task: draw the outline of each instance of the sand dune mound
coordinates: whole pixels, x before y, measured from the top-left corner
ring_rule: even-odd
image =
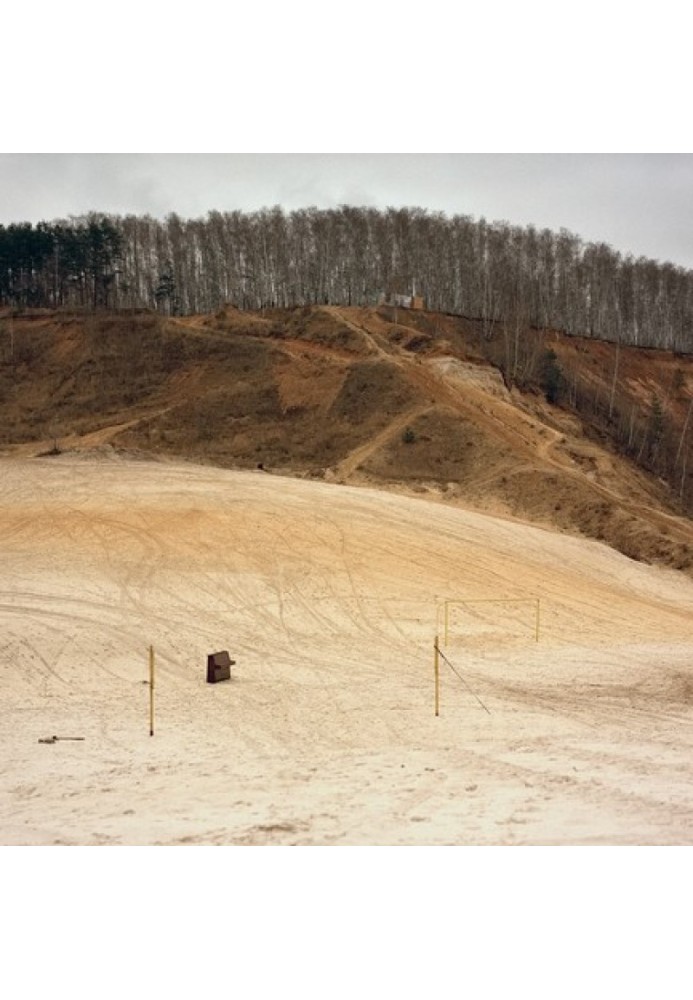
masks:
[[[690,842],[692,825],[693,583],[673,571],[643,566],[601,545],[512,522],[379,491],[187,464],[65,457],[3,460],[0,484],[0,683],[2,700],[0,840],[5,843],[214,843],[241,844],[669,843]],[[231,683],[205,684],[206,654],[227,648],[236,662]],[[433,712],[433,640],[448,619],[439,718]],[[148,646],[156,649],[155,737],[149,738]],[[83,741],[37,742],[50,735],[83,736]],[[539,642],[535,634],[536,601],[541,609]]]

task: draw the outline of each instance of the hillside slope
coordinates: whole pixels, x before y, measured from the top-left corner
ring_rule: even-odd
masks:
[[[553,406],[531,381],[522,390],[502,376],[495,362],[510,343],[499,335],[493,341],[472,321],[441,315],[389,310],[327,307],[247,313],[227,309],[215,315],[165,319],[148,313],[79,315],[40,313],[4,319],[0,363],[0,448],[5,455],[28,456],[52,450],[116,449],[130,454],[180,457],[231,468],[250,468],[349,484],[382,487],[544,525],[606,541],[629,556],[693,572],[693,526],[677,508],[671,488],[617,453],[605,433],[606,419],[580,419],[569,405]],[[622,413],[644,414],[653,399],[661,401],[673,431],[684,436],[693,377],[693,359],[527,331],[536,353],[550,346],[574,394],[590,385]]]
[[[0,465],[0,706],[0,844],[689,844],[693,838],[693,626],[693,582],[672,571],[636,564],[601,544],[383,491],[178,463],[63,455],[53,459],[5,459]],[[222,648],[235,660],[230,683],[207,685],[206,655]],[[441,661],[439,717],[434,716],[433,642],[437,626],[446,661]],[[149,737],[148,648],[155,649],[155,736]],[[442,613],[445,600],[482,602],[452,606],[446,631]],[[53,735],[83,739],[40,743]],[[540,601],[540,632],[536,631],[535,602]]]

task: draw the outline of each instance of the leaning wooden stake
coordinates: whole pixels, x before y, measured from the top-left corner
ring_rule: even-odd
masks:
[[[439,653],[438,636],[436,635],[434,643],[434,670],[435,692],[435,716],[439,717]]]
[[[154,653],[153,646],[149,646],[149,677],[150,699],[150,736],[154,736]]]
[[[59,741],[84,741],[86,737],[73,737],[69,736],[65,737],[61,737],[56,735],[52,735],[54,736],[43,738],[39,738],[38,742],[42,744],[53,744]]]

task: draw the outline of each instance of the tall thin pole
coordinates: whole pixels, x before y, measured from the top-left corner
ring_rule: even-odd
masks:
[[[538,644],[539,640],[540,628],[540,599],[536,599],[536,617],[535,636],[535,640]]]
[[[434,643],[434,671],[435,693],[435,716],[439,717],[439,653],[438,636],[436,635]]]
[[[150,699],[150,736],[154,736],[154,651],[153,646],[150,645],[149,650],[149,677]]]

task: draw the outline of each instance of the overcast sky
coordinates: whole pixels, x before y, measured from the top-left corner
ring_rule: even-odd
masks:
[[[209,210],[253,210],[277,204],[288,210],[309,206],[330,207],[345,204],[377,207],[416,206],[429,210],[559,229],[564,227],[588,240],[603,240],[619,250],[693,267],[693,154],[84,154],[60,154],[0,154],[0,223],[48,220],[89,212],[150,214],[161,218],[174,211],[184,217],[204,216]]]
[[[35,4],[8,8],[3,25],[7,39],[31,39],[31,74],[25,44],[7,44],[0,65],[7,93],[0,136],[0,222],[49,220],[92,211],[198,217],[212,210],[253,210],[277,204],[288,210],[313,205],[406,206],[568,230],[590,241],[605,241],[618,250],[693,267],[693,162],[689,134],[689,41],[679,0],[660,0],[656,9],[632,4],[625,17],[621,0],[585,0],[579,9],[542,0],[497,0],[455,8],[442,0],[429,0],[424,7],[407,0],[396,8],[384,0],[352,0],[348,11],[309,0],[234,5],[232,19],[214,0],[198,0],[193,10],[171,8],[163,21],[158,4],[125,0],[90,45],[92,5],[85,0],[69,0],[58,6],[40,1],[41,17]],[[237,148],[258,150],[253,154],[227,152]],[[168,149],[219,151],[166,153]]]

